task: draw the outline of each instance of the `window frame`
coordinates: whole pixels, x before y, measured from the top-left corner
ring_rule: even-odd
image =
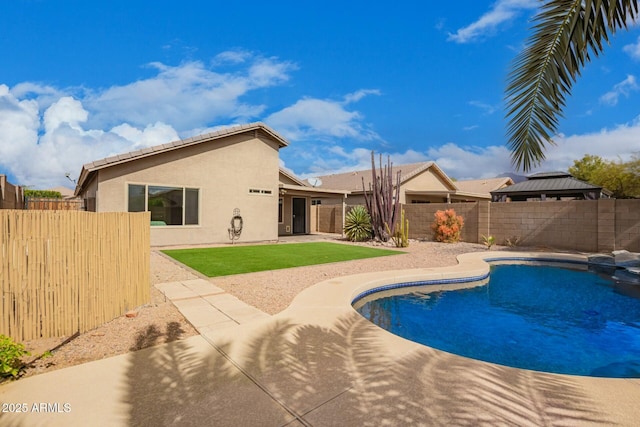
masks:
[[[151,212],[149,209],[149,187],[162,187],[174,190],[181,190],[182,194],[181,209],[182,213],[181,218],[181,224],[173,224],[159,225],[149,224],[152,226],[150,227],[167,228],[201,227],[201,204],[202,187],[179,185],[150,183],[130,182],[126,182],[125,200],[127,212]],[[130,196],[131,186],[144,187],[144,210],[130,211]],[[194,215],[187,215],[187,194],[189,190],[193,191],[197,194],[196,203],[196,209],[197,223],[186,223],[188,218]]]

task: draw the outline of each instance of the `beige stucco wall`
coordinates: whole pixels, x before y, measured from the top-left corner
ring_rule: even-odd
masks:
[[[403,206],[406,217],[409,221],[410,238],[423,239],[433,239],[433,233],[430,227],[437,210],[454,209],[456,213],[464,218],[465,224],[462,230],[462,241],[482,244],[482,236],[492,235],[498,244],[505,244],[507,239],[514,241],[516,237],[520,245],[592,252],[624,249],[634,252],[640,252],[640,199],[630,200],[600,199],[594,200],[494,203],[488,201],[451,204],[411,204]],[[318,209],[318,230],[328,232],[337,232],[338,212],[337,206],[321,205]]]
[[[401,185],[400,196],[401,203],[406,204],[412,203],[412,200],[428,201],[434,203],[446,202],[446,194],[440,197],[436,196],[427,196],[407,194],[407,192],[416,191],[427,191],[431,192],[440,191],[445,192],[453,189],[445,183],[445,181],[430,168],[429,169],[408,180]]]
[[[278,235],[288,235],[292,234],[292,206],[291,197],[280,197],[283,201],[283,221],[278,224]]]
[[[441,177],[430,168],[406,181],[401,185],[400,194],[400,201],[404,204],[410,204],[413,200],[432,203],[441,203],[446,202],[446,194],[441,196],[435,195],[427,196],[423,195],[407,194],[407,192],[415,191],[444,192],[453,190],[453,188],[449,187]],[[347,197],[346,202],[347,206],[365,205],[365,200],[361,191],[352,193]],[[342,203],[342,200],[338,198],[331,198],[323,201],[323,204],[332,205]]]
[[[278,182],[279,168],[277,143],[273,140],[256,138],[251,134],[240,134],[163,153],[99,170],[98,177],[97,212],[127,211],[127,184],[141,184],[195,188],[200,189],[199,206],[199,225],[187,226],[151,226],[151,245],[156,246],[220,243],[229,242],[228,230],[234,209],[238,208],[243,219],[243,229],[239,241],[255,241],[276,240],[278,235]],[[249,194],[249,189],[271,190],[271,194]]]
[[[305,229],[304,233],[309,233],[312,231],[311,226],[311,198],[303,195],[286,195],[281,197],[283,200],[283,222],[278,224],[278,234],[282,236],[291,235],[293,234],[293,198],[305,199]]]

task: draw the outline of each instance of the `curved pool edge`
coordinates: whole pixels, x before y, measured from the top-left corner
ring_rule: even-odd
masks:
[[[577,254],[553,252],[543,252],[487,251],[466,253],[457,256],[458,264],[444,267],[421,268],[364,273],[333,278],[318,283],[304,290],[297,295],[285,311],[301,308],[309,309],[334,307],[340,309],[348,308],[353,310],[353,303],[363,296],[388,289],[426,285],[454,286],[467,283],[471,286],[476,286],[475,282],[489,276],[490,263],[516,263],[531,262],[567,264],[575,265],[582,264],[586,266],[588,262],[588,256],[583,254]]]
[[[271,322],[286,324],[292,322],[302,328],[319,327],[333,336],[348,336],[348,342],[359,350],[358,354],[368,354],[361,347],[371,342],[377,356],[386,362],[378,360],[371,368],[383,373],[398,367],[413,367],[410,374],[400,374],[397,380],[409,383],[413,387],[425,387],[432,391],[437,384],[447,384],[441,392],[455,401],[458,397],[468,400],[466,393],[476,397],[488,392],[488,397],[479,397],[479,403],[471,403],[475,415],[483,402],[496,395],[501,407],[517,401],[529,402],[531,397],[535,397],[535,406],[547,418],[551,412],[561,409],[563,421],[572,413],[585,422],[592,414],[602,414],[603,420],[589,425],[604,425],[635,426],[640,418],[640,407],[636,404],[640,396],[640,379],[579,376],[528,370],[486,362],[446,352],[397,336],[370,322],[357,312],[350,303],[360,292],[394,283],[441,278],[462,278],[486,273],[490,267],[487,260],[501,259],[506,262],[566,261],[587,264],[588,255],[544,252],[486,251],[457,256],[458,264],[444,267],[409,269],[366,273],[334,278],[320,282],[302,291],[285,310],[273,316]],[[426,405],[422,400],[415,400],[416,405],[448,411],[448,399]],[[508,385],[494,382],[495,374],[501,378],[522,379],[523,383]],[[548,393],[556,388],[562,391],[559,405]],[[490,420],[496,407],[491,407],[487,415]],[[579,394],[572,394],[566,390],[580,390]],[[365,335],[367,341],[358,340]]]

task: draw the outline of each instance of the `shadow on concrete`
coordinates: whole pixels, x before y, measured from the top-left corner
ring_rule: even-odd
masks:
[[[203,354],[192,351],[182,341],[155,349],[132,353],[127,378],[125,403],[129,405],[129,424],[137,426],[201,426],[205,425],[230,426],[341,425],[345,426],[466,425],[595,425],[612,424],[611,420],[571,377],[545,374],[477,362],[422,346],[404,346],[410,350],[395,352],[378,328],[355,313],[339,317],[330,328],[313,325],[298,325],[290,320],[274,320],[260,331],[239,328],[233,338],[212,339],[215,349]],[[157,331],[150,329],[140,336],[140,342],[156,341]]]

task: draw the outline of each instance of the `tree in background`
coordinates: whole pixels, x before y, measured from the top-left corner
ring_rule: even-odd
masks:
[[[24,197],[43,198],[49,198],[62,199],[62,195],[59,191],[49,190],[38,190],[24,189]]]
[[[582,159],[574,161],[574,165],[567,170],[576,178],[605,188],[613,192],[613,197],[618,198],[640,198],[640,156],[634,155],[630,161],[626,162],[619,161],[617,162],[604,160],[600,156],[590,155],[585,155]]]
[[[509,148],[512,153],[512,164],[526,172],[544,160],[546,146],[553,143],[550,136],[556,132],[559,118],[565,105],[565,97],[570,94],[572,86],[593,53],[597,57],[603,50],[603,42],[608,42],[610,35],[634,22],[638,14],[638,0],[549,0],[542,5],[541,10],[534,19],[534,32],[523,50],[515,60],[506,89]]]

